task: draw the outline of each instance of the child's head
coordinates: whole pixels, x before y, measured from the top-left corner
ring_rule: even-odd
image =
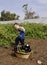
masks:
[[[17,29],[21,26],[17,23],[14,23],[14,27]]]
[[[14,23],[14,25],[20,25],[18,23]]]

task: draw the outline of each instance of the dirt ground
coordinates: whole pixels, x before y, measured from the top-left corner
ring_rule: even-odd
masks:
[[[41,64],[40,65],[47,65],[47,39],[27,39],[26,42],[27,43],[28,41],[32,49],[32,52],[29,58],[30,59],[25,59],[19,58],[13,55],[12,52],[11,48],[5,49],[7,48],[0,47],[0,65],[39,65],[38,62],[37,64],[38,60],[39,60],[43,63]]]

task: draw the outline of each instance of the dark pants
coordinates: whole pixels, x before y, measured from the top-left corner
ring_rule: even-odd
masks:
[[[22,39],[18,36],[15,40],[15,46],[17,47],[19,43],[20,42],[23,47],[24,43],[24,39]]]

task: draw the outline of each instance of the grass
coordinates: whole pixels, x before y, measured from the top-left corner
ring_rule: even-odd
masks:
[[[14,28],[13,24],[0,24],[0,46],[10,46],[11,44],[11,43],[15,42],[15,39],[18,35],[18,31]],[[22,26],[26,29],[25,34],[26,37],[31,38],[43,38],[43,39],[47,38],[47,25],[40,24],[32,23],[33,24],[29,23],[21,23]]]

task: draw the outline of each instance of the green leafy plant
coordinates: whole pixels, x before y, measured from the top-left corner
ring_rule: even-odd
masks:
[[[0,47],[1,45],[6,46],[10,46],[14,41],[15,43],[15,38],[17,37],[18,33],[18,31],[14,28],[13,24],[0,24]],[[21,23],[21,25],[25,28],[26,32],[25,30],[25,36],[29,38],[44,38],[42,39],[47,38],[47,25],[40,24],[32,23]]]

